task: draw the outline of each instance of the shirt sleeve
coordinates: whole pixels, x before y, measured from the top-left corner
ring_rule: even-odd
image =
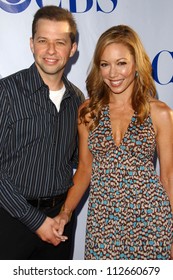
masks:
[[[8,101],[5,93],[1,86],[0,87],[0,132],[1,130],[0,137],[0,206],[4,209],[13,217],[18,219],[28,227],[32,232],[38,229],[46,218],[45,214],[41,212],[29,204],[27,201],[19,191],[10,178],[10,176],[7,171],[2,168],[3,155],[3,151],[7,142],[10,130],[10,104]]]
[[[78,155],[79,157],[78,151],[79,153],[78,148],[78,136],[77,134],[76,143],[76,148],[74,152],[72,157],[72,161],[73,169],[77,169],[78,163]],[[85,100],[84,94],[79,90],[79,89],[75,87],[77,95],[78,95],[79,101],[79,107]],[[74,88],[74,85],[73,86]]]
[[[72,159],[72,163],[73,169],[77,169],[78,163],[78,138],[77,136],[76,144],[76,148],[73,154]]]

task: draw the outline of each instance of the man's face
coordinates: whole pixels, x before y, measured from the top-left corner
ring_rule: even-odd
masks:
[[[68,60],[75,52],[77,47],[75,43],[71,44],[70,33],[70,27],[68,22],[64,21],[58,22],[54,20],[40,19],[37,23],[35,37],[30,39],[30,44],[31,50],[34,56],[36,65],[42,77],[49,75],[57,77],[58,75],[63,73],[65,66]]]

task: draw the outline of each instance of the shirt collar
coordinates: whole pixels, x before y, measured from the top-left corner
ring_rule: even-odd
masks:
[[[27,81],[29,91],[31,89],[32,89],[32,93],[34,93],[38,90],[43,86],[46,86],[38,71],[36,66],[35,63],[33,63],[28,70],[28,74]]]
[[[41,87],[46,87],[48,90],[48,87],[44,82],[41,76],[40,75],[38,70],[35,64],[36,63],[33,63],[28,70],[28,74],[27,81],[28,89],[30,90],[32,87],[32,93],[34,93],[38,91]],[[63,99],[70,97],[75,94],[75,91],[70,82],[64,74],[62,77],[62,79],[65,85],[66,89],[66,90],[64,94]]]

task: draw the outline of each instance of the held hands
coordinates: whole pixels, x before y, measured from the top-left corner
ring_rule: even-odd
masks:
[[[63,219],[60,224],[59,221],[60,220],[53,218],[54,219],[47,217],[46,219],[41,226],[37,229],[36,233],[42,240],[51,244],[55,246],[59,245],[60,243],[65,241],[68,239],[67,237],[62,235],[64,227],[63,226]]]
[[[62,234],[63,234],[65,225],[71,220],[72,212],[72,211],[67,208],[63,205],[59,214],[54,218],[57,223],[59,226],[58,232],[59,236],[63,237]]]
[[[56,246],[60,244],[60,242],[65,242],[68,238],[68,237],[63,235],[65,225],[70,221],[72,215],[72,211],[67,208],[63,205],[59,214],[54,218],[47,217],[46,219],[41,226],[37,229],[36,234],[44,241]]]

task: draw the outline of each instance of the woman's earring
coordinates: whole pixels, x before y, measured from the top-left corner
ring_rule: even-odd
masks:
[[[136,70],[135,75],[135,77],[138,77],[138,72]]]

